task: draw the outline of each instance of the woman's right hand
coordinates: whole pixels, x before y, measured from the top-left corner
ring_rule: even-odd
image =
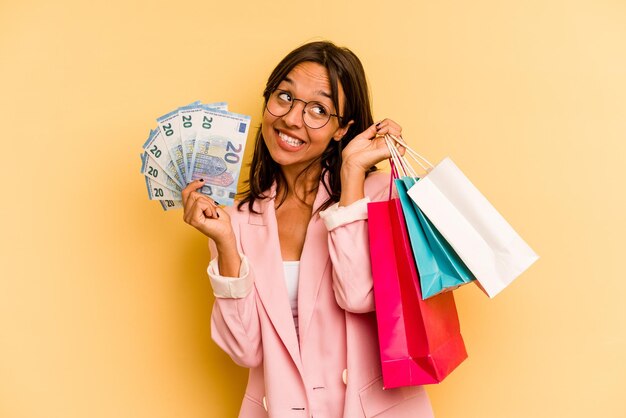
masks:
[[[184,208],[184,221],[188,224],[195,228],[214,241],[218,247],[223,244],[234,242],[235,239],[233,230],[228,213],[218,206],[216,202],[207,196],[196,191],[201,188],[204,184],[203,180],[197,180],[190,183],[182,192],[182,197]]]

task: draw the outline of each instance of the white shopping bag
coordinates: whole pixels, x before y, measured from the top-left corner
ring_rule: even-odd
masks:
[[[537,255],[450,159],[446,158],[431,170],[412,187],[408,191],[409,195],[453,248],[458,255],[475,276],[480,286],[489,297],[493,297],[501,291],[538,259]]]

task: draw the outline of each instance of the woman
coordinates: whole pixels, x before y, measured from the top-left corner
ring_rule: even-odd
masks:
[[[244,418],[267,417],[432,417],[430,405],[423,387],[410,387],[383,391],[377,337],[367,235],[367,202],[387,198],[390,176],[375,171],[375,164],[389,158],[389,152],[381,135],[388,133],[400,136],[402,127],[388,118],[374,125],[362,63],[352,52],[328,42],[313,42],[298,48],[286,56],[270,75],[264,92],[265,106],[250,169],[249,189],[235,208],[221,209],[211,199],[195,191],[203,184],[201,180],[191,183],[183,192],[185,221],[209,237],[213,257],[208,272],[216,298],[212,314],[212,335],[217,344],[229,354],[237,364],[250,369],[249,379],[239,416]]]

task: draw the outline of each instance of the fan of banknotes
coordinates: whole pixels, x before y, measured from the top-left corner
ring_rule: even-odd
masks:
[[[143,148],[141,171],[144,176],[150,200],[157,200],[165,211],[182,207],[181,191],[189,182],[204,178],[204,186],[198,191],[209,196],[221,205],[232,205],[237,191],[237,185],[251,117],[229,112],[226,103],[222,102],[206,104],[196,102],[181,107],[157,118],[158,127],[152,130]]]

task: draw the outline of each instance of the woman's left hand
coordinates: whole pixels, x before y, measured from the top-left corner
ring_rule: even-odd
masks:
[[[391,119],[385,119],[380,122],[371,126],[353,139],[342,152],[343,168],[355,169],[364,173],[368,171],[374,165],[386,159],[390,158],[390,153],[384,137],[387,133],[398,137],[401,136],[402,130],[401,126]],[[400,155],[404,154],[404,149],[399,147]]]

